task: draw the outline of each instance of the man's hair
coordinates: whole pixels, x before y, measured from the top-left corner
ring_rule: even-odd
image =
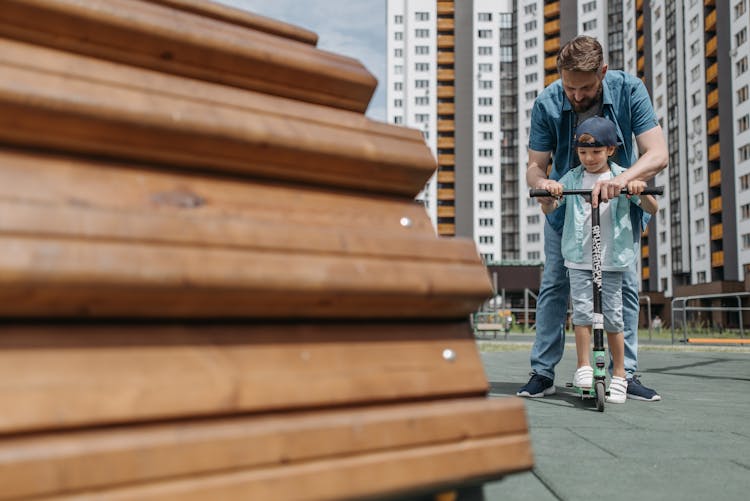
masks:
[[[559,74],[564,70],[578,72],[599,72],[603,66],[603,50],[601,44],[593,37],[583,35],[576,37],[564,45],[560,50],[557,57],[557,67]]]

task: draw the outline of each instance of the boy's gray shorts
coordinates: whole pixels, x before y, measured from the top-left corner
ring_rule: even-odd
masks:
[[[602,286],[602,311],[604,315],[604,328],[606,332],[622,332],[624,328],[622,309],[622,294],[623,272],[615,271],[603,271]],[[573,325],[591,326],[593,315],[593,301],[592,270],[571,269],[569,270],[569,276],[573,309]]]

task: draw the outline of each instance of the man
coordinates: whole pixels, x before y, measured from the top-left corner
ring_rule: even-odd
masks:
[[[603,60],[603,49],[595,38],[580,35],[562,47],[557,58],[557,67],[561,78],[549,86],[537,97],[532,111],[527,182],[530,187],[548,190],[555,196],[560,196],[560,185],[550,180],[558,180],[569,170],[579,164],[573,144],[577,124],[592,116],[605,116],[616,124],[620,147],[612,160],[627,169],[616,177],[597,183],[592,190],[592,206],[616,197],[631,179],[648,180],[667,166],[668,153],[662,130],[656,118],[648,93],[640,80],[621,71],[609,71]],[[561,239],[565,207],[547,214],[544,228],[545,244],[545,264],[537,305],[535,342],[530,356],[532,371],[531,380],[517,392],[518,396],[541,397],[555,393],[554,370],[562,357],[564,346],[564,327],[569,296],[569,284],[561,252]],[[635,264],[623,276],[623,318],[625,326],[625,367],[628,381],[627,398],[646,401],[657,401],[661,398],[655,391],[642,385],[635,373],[637,369],[637,334],[639,307],[639,279]],[[641,228],[649,219],[634,205],[631,213],[634,228]],[[640,232],[635,231],[636,238],[633,244],[639,253]],[[552,204],[554,197],[538,199],[543,204]],[[635,154],[633,135],[640,155]],[[547,168],[551,159],[552,164],[548,179]]]

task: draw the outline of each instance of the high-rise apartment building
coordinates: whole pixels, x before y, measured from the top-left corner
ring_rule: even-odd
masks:
[[[536,95],[557,78],[556,55],[560,46],[578,34],[593,35],[602,43],[610,69],[622,69],[640,77],[648,88],[668,145],[670,166],[654,178],[654,185],[666,187],[659,208],[644,237],[640,263],[643,289],[663,298],[740,290],[750,265],[750,14],[745,0],[465,0],[388,0],[388,120],[421,129],[441,165],[421,196],[440,234],[472,236],[486,261],[517,260],[543,260],[543,217],[535,201],[526,197],[525,171],[531,112]]]

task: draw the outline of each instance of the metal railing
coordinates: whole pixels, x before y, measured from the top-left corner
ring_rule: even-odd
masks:
[[[673,298],[671,302],[672,317],[671,326],[671,338],[672,344],[674,344],[675,334],[675,327],[678,311],[682,313],[681,320],[681,325],[683,333],[683,342],[687,342],[687,334],[688,330],[687,313],[693,311],[708,311],[712,312],[719,311],[730,311],[738,313],[739,321],[739,329],[740,337],[744,339],[743,311],[750,311],[750,307],[742,307],[742,298],[750,296],[750,292],[738,292],[736,293],[729,293],[700,295],[677,297]],[[715,299],[720,299],[722,298],[735,298],[737,301],[737,307],[713,306],[706,307],[696,306],[688,306],[688,302],[692,300]],[[676,306],[677,303],[681,303],[681,306]]]

